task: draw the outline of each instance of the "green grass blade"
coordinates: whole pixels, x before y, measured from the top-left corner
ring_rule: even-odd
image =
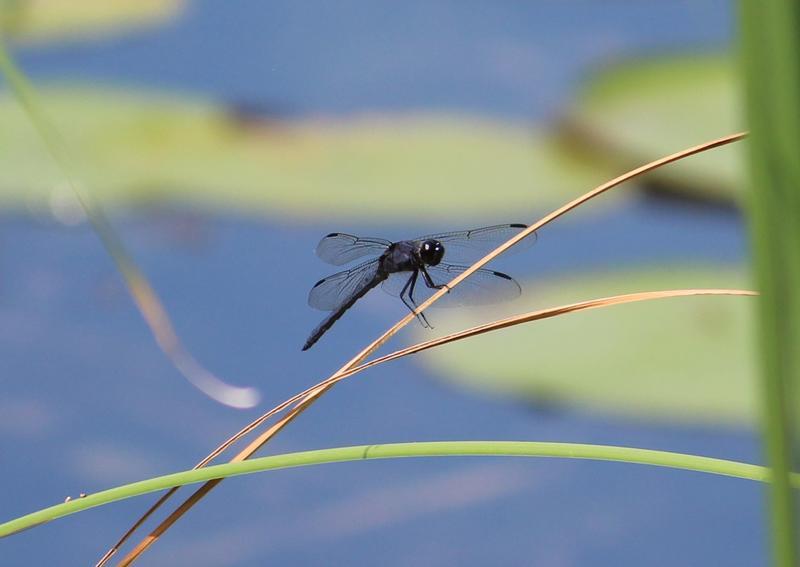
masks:
[[[797,565],[797,499],[790,483],[791,470],[796,470],[800,457],[797,446],[800,409],[797,398],[800,391],[800,245],[800,64],[800,4],[793,0],[743,0],[741,14],[742,46],[748,119],[752,134],[750,147],[751,189],[748,202],[757,286],[762,293],[758,308],[762,377],[764,433],[769,463],[774,473],[771,492],[771,506],[773,553],[776,564],[785,567]]]
[[[0,524],[0,537],[4,537],[49,521],[84,510],[121,500],[173,487],[264,471],[340,462],[407,457],[486,456],[547,457],[600,460],[652,465],[761,481],[768,480],[768,471],[764,467],[734,461],[670,452],[623,447],[583,444],[539,442],[485,441],[455,441],[355,446],[293,453],[252,459],[171,474],[129,484],[100,492],[47,508]]]

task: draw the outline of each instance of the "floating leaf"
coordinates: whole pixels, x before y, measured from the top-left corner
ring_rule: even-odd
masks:
[[[649,301],[559,317],[455,343],[421,356],[426,364],[449,381],[478,390],[528,399],[537,404],[578,405],[624,415],[682,422],[740,424],[753,421],[756,404],[750,317],[752,298],[707,296]],[[669,268],[594,274],[523,284],[525,298],[505,307],[503,314],[493,310],[479,313],[485,318],[620,293],[650,290],[704,287],[742,287],[743,275],[732,269]],[[446,332],[468,326],[475,320],[476,312],[461,311],[436,313],[436,330]]]
[[[644,60],[611,67],[587,83],[563,123],[564,138],[571,144],[580,148],[588,159],[607,171],[627,168],[693,143],[742,130],[742,108],[734,65],[728,58],[705,56]],[[718,201],[739,201],[743,188],[744,173],[742,148],[737,145],[719,151],[709,152],[655,172],[650,177],[662,189],[705,200]]]
[[[46,41],[78,36],[82,37],[103,34],[138,27],[162,23],[178,15],[184,4],[184,0],[34,0],[0,0],[0,30],[8,36],[25,41]]]
[[[603,180],[577,165],[544,136],[528,129],[485,120],[422,116],[366,117],[344,121],[286,121],[244,114],[200,101],[160,95],[109,90],[56,88],[45,91],[42,102],[91,182],[96,198],[107,205],[179,201],[208,207],[269,214],[289,213],[298,216],[403,217],[413,214],[415,220],[476,217],[490,218],[549,208]],[[0,169],[0,204],[47,201],[60,181],[27,121],[8,97],[0,97],[0,148],[5,166]]]

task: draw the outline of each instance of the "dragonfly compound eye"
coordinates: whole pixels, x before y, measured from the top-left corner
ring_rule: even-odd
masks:
[[[420,258],[426,265],[435,266],[441,262],[444,254],[444,246],[438,240],[427,240],[422,243],[420,250]]]

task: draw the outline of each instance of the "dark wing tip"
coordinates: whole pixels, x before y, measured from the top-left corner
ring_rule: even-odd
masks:
[[[338,236],[342,234],[343,233],[333,232],[328,234],[323,238],[329,238]]]
[[[517,295],[522,293],[522,288],[520,284],[512,277],[507,274],[497,271],[493,271],[494,275],[510,282],[516,287],[517,291]]]
[[[504,273],[496,271],[492,271],[493,275],[509,280],[514,281],[512,277]]]
[[[327,278],[324,278],[318,281],[312,286],[312,290],[322,284]]]
[[[513,228],[528,228],[528,225],[520,223],[511,223],[509,226]]]

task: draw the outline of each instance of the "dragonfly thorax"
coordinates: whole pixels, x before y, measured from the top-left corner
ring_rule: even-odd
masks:
[[[422,241],[407,240],[395,242],[390,245],[380,259],[380,270],[387,274],[402,272],[414,272],[426,266],[437,266],[442,261],[444,254],[444,246],[438,240],[429,239]]]
[[[427,240],[422,242],[419,251],[420,258],[424,264],[431,266],[436,266],[442,261],[445,250],[443,245],[437,240]]]

